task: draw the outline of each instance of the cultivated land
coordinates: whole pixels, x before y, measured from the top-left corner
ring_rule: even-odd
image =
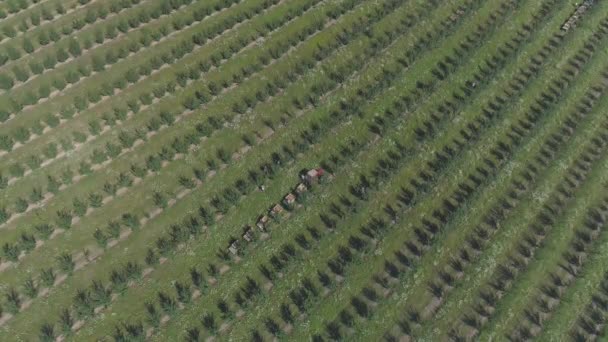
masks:
[[[587,341],[608,338],[608,126],[608,3],[604,1],[532,0],[2,0],[0,8],[0,341],[449,341],[490,340]]]

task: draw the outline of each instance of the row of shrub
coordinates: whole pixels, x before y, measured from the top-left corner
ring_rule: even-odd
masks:
[[[175,2],[174,7],[165,2],[153,9],[146,7],[139,8],[137,13],[128,13],[129,18],[117,17],[110,22],[104,22],[105,28],[97,27],[95,31],[83,37],[76,38],[70,30],[60,33],[53,29],[41,31],[37,38],[37,42],[26,37],[22,39],[21,44],[23,52],[13,45],[7,46],[5,56],[0,58],[1,65],[11,61],[18,61],[24,56],[32,55],[39,47],[48,45],[52,42],[53,50],[38,58],[29,58],[28,65],[11,63],[11,73],[6,72],[0,75],[0,89],[11,90],[19,82],[26,82],[37,75],[42,75],[45,71],[55,69],[58,63],[63,63],[71,57],[78,58],[96,45],[100,45],[109,40],[114,41],[120,34],[124,34],[145,24],[150,23],[163,15],[169,15],[183,6],[190,4],[190,0]],[[130,45],[123,43],[122,48],[128,46],[129,53],[133,53],[166,35],[170,33],[171,29],[168,25],[161,25],[158,29],[150,31],[146,28],[141,29],[139,37],[131,38],[127,41]],[[92,57],[90,62],[94,71],[102,71],[105,65],[104,61],[108,55],[98,54]],[[73,29],[78,30],[83,28],[85,24],[75,21]],[[112,52],[108,56],[112,56],[117,52]],[[113,49],[119,49],[114,45]],[[52,81],[53,86],[57,85]]]

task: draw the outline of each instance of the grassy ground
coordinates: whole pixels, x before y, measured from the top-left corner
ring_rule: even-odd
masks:
[[[516,75],[545,44],[575,9],[573,0],[555,1],[541,24],[526,35],[520,32],[545,2],[526,0],[517,1],[447,0],[435,3],[419,0],[403,0],[394,10],[381,12],[387,1],[357,1],[353,8],[332,19],[329,12],[347,5],[349,0],[282,0],[273,5],[260,0],[245,0],[224,8],[221,0],[212,3],[195,1],[116,37],[85,49],[84,54],[0,94],[0,108],[79,66],[92,66],[91,56],[126,46],[163,27],[169,28],[160,42],[136,52],[0,123],[0,135],[12,135],[20,127],[32,128],[49,114],[56,114],[82,96],[175,49],[198,32],[211,30],[236,17],[239,22],[183,57],[94,104],[0,156],[2,175],[15,163],[26,165],[33,155],[41,155],[51,142],[59,145],[78,131],[90,136],[84,144],[68,148],[57,158],[43,158],[44,164],[0,188],[0,206],[14,211],[17,198],[27,198],[36,187],[46,191],[47,175],[57,176],[90,160],[94,151],[118,140],[118,133],[143,128],[162,111],[172,111],[179,120],[159,129],[119,155],[78,177],[38,206],[0,226],[3,258],[0,273],[3,308],[10,307],[9,287],[18,289],[23,307],[17,314],[0,313],[0,340],[19,341],[43,339],[39,327],[50,322],[58,336],[57,322],[61,309],[71,307],[76,293],[98,279],[108,285],[110,272],[131,261],[144,265],[145,256],[174,224],[191,215],[262,164],[290,145],[317,123],[321,134],[290,161],[281,162],[275,175],[264,180],[265,190],[256,189],[239,198],[220,220],[164,257],[162,263],[146,269],[146,274],[85,321],[66,340],[107,340],[121,324],[141,322],[152,340],[182,340],[193,326],[201,330],[200,341],[210,336],[200,324],[203,313],[214,313],[221,328],[215,340],[247,341],[255,329],[269,340],[268,317],[282,324],[279,340],[310,340],[313,334],[327,336],[327,322],[336,321],[343,310],[351,310],[350,299],[374,283],[373,276],[383,272],[385,261],[415,237],[414,230],[460,188],[459,184],[489,159],[498,165],[442,228],[411,272],[392,282],[389,295],[371,306],[371,315],[345,330],[350,340],[380,340],[410,308],[424,313],[421,324],[413,327],[412,336],[417,340],[446,340],[451,328],[462,329],[461,317],[510,252],[585,146],[605,120],[606,97],[602,98],[541,173],[486,246],[430,315],[425,309],[435,301],[427,286],[447,264],[530,161],[540,154],[542,144],[555,134],[606,66],[605,38],[564,92],[503,161],[495,158],[489,150],[507,139],[510,127],[526,118],[527,112],[560,76],[608,11],[607,5],[599,1],[542,64],[522,91],[509,97],[497,117],[486,122],[476,137],[461,144],[461,132],[471,129],[493,97],[504,94]],[[605,192],[607,159],[601,157],[524,271],[519,275],[481,331],[480,339],[501,339],[517,325],[526,307],[555,266],[591,204]],[[447,146],[458,150],[417,195],[415,202],[362,252],[352,249],[354,258],[337,284],[307,302],[305,311],[290,328],[281,320],[280,305],[291,303],[289,294],[307,279],[317,280],[317,270],[329,271],[327,265],[350,240],[372,218],[383,216],[403,187],[412,185]],[[75,220],[71,229],[56,234],[13,262],[5,262],[8,249],[39,223],[56,221],[58,211],[72,208],[74,200],[103,192],[103,186],[181,138],[213,116],[222,122],[210,136],[197,141],[184,153],[165,162],[159,172],[150,172],[113,196],[106,196],[102,206]],[[288,216],[272,225],[267,239],[258,239],[237,258],[221,259],[217,254],[249,224],[296,186],[298,171],[323,164],[336,165],[332,180],[314,187],[308,199]],[[539,340],[555,340],[569,331],[603,277],[604,251],[592,255],[541,332]],[[159,290],[174,295],[174,281],[190,284],[189,268],[205,269],[212,262],[223,270],[204,294],[181,306],[159,329],[150,330],[143,302],[157,302]],[[167,84],[177,82],[179,75],[215,58],[221,50],[225,56],[221,63],[96,134],[89,134],[89,123]],[[142,0],[130,8],[71,33],[54,46],[36,47],[36,51],[0,67],[0,74],[39,60],[74,37],[83,44],[101,30],[161,4],[159,0]],[[321,235],[309,250],[300,247],[277,278],[268,283],[257,268],[307,232],[307,227],[320,227]],[[21,46],[24,38],[35,41],[42,30],[52,27],[58,31],[93,8],[109,5],[98,0],[80,6],[76,1],[61,2],[69,12],[13,38],[0,40],[0,46]],[[26,279],[33,278],[40,288],[39,272],[50,267],[58,269],[56,257],[63,252],[74,256],[78,268],[71,274],[62,274],[52,288],[30,301],[24,295]],[[102,249],[92,234],[126,212],[143,218],[140,230],[123,229],[123,238]],[[338,218],[330,208],[342,198],[355,198],[349,190],[364,175],[372,177],[375,185],[367,200],[355,200],[357,209]],[[513,39],[521,39],[504,64],[466,91],[487,60]],[[233,299],[248,276],[266,287],[244,307],[238,309]],[[212,84],[223,84],[227,88],[193,111],[184,108],[184,101]],[[19,24],[42,6],[54,7],[59,1],[47,0],[3,19],[0,27]],[[378,173],[388,151],[404,145],[408,154],[382,178]],[[292,45],[296,36],[298,43],[281,53],[279,57],[247,74],[243,70],[266,56],[269,49]],[[196,8],[213,7],[210,17],[178,29],[171,27],[175,21],[193,18]],[[190,190],[180,184],[179,176],[194,179],[193,168],[201,168],[209,175]],[[276,95],[255,100],[258,92],[271,79],[284,84]],[[221,319],[217,305],[220,298],[229,302],[237,316]],[[391,118],[386,111],[404,98],[411,100],[406,110]],[[168,195],[169,206],[159,211],[153,197],[155,190]],[[421,137],[416,132],[438,114],[433,133]],[[321,212],[338,220],[334,230],[323,229]],[[207,164],[217,159],[220,148],[231,157],[215,169]],[[252,108],[240,114],[235,111],[237,101],[252,101]],[[456,111],[440,115],[439,104],[455,105]],[[380,136],[372,131],[381,120],[388,120]],[[320,47],[332,46],[321,58],[317,58]],[[332,77],[338,72],[346,79],[338,84]],[[319,21],[324,26],[318,31],[308,29]],[[479,26],[492,17],[492,28]],[[437,76],[440,69],[448,70],[446,78]],[[242,137],[255,137],[250,147]],[[343,147],[350,144],[353,150],[347,156]],[[263,2],[265,9],[250,16]],[[231,46],[243,46],[237,51],[229,51]]]

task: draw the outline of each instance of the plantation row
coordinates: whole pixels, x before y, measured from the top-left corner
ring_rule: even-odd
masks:
[[[204,175],[205,173],[201,171],[200,170],[199,174]],[[199,177],[200,177],[200,176],[199,175]]]
[[[381,0],[274,0],[214,1],[167,0],[5,3],[0,56],[0,231],[0,280],[0,340],[145,340],[360,341],[510,339],[600,339],[605,332],[606,297],[605,241],[608,125],[606,117],[608,5],[590,0],[578,5],[569,0]]]
[[[439,212],[436,213],[435,212],[433,216],[436,216],[440,218],[442,217],[442,214]],[[408,194],[406,192],[406,195],[408,195],[408,196],[405,196],[404,197],[404,198],[408,198],[409,196],[410,195]]]

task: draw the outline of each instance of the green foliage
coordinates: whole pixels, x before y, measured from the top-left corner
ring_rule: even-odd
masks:
[[[110,196],[116,195],[117,187],[115,184],[109,182],[105,182],[107,183],[104,183],[103,188],[104,192]]]
[[[61,311],[60,316],[59,323],[64,335],[68,336],[69,335],[70,335],[72,331],[71,329],[75,322],[69,309],[65,308]]]
[[[75,216],[81,217],[85,215],[87,211],[88,207],[88,202],[77,197],[73,199],[73,212]]]
[[[14,75],[16,80],[17,80],[20,82],[24,82],[28,80],[30,76],[29,72],[25,69],[19,66],[14,66],[12,69]]]
[[[68,167],[69,168],[64,169],[64,171],[62,171],[61,178],[62,182],[67,185],[72,183],[72,182],[74,175],[73,171]]]
[[[120,154],[122,150],[121,146],[118,145],[113,143],[108,142],[106,145],[106,151],[107,155],[111,158],[115,158]]]
[[[5,258],[10,261],[14,261],[13,262],[17,261],[20,253],[20,250],[17,244],[5,243],[2,248],[2,253],[4,257]]]
[[[77,57],[81,55],[82,53],[82,51],[80,45],[78,41],[74,39],[70,39],[69,43],[68,44],[68,50],[70,54],[74,57]]]
[[[51,40],[49,36],[48,31],[42,29],[38,36],[38,42],[41,46],[45,46],[50,43]]]
[[[35,99],[33,103],[36,103],[38,99],[42,99],[47,98],[50,96],[51,90],[50,85],[47,83],[42,83],[44,84],[40,85],[37,98]]]
[[[44,69],[43,65],[38,62],[39,61],[33,60],[28,63],[30,69],[33,74],[39,75],[43,73]]]
[[[161,309],[163,310],[165,314],[170,315],[171,315],[176,311],[177,307],[177,303],[174,298],[161,291],[159,292],[158,293],[158,298]]]
[[[180,185],[188,189],[191,189],[195,187],[196,185],[196,184],[191,178],[183,176],[180,176],[178,179]]]
[[[119,222],[115,221],[111,221],[108,223],[108,227],[107,229],[109,237],[110,237],[113,239],[117,239],[120,237],[121,231],[121,227]]]
[[[93,208],[98,208],[102,206],[103,204],[103,196],[98,193],[94,192],[93,192],[88,195],[90,206]]]
[[[40,328],[39,336],[39,340],[42,342],[51,342],[55,341],[56,336],[55,335],[54,326],[49,323],[44,323]]]
[[[58,148],[56,144],[54,143],[50,143],[43,149],[43,153],[48,159],[52,159],[56,157],[58,153]]]
[[[40,121],[35,121],[30,127],[31,134],[42,135],[44,128],[41,123]]]
[[[57,258],[57,262],[60,270],[61,270],[66,273],[71,274],[73,271],[75,267],[75,262],[74,262],[71,254],[69,253],[61,253]]]
[[[101,126],[99,121],[97,120],[90,120],[88,124],[89,128],[89,132],[94,136],[98,135],[101,131]]]
[[[37,296],[38,292],[38,288],[35,283],[31,276],[29,276],[25,281],[23,287],[23,291],[26,296],[30,298],[34,298]]]
[[[38,235],[41,240],[48,240],[52,234],[54,230],[54,227],[50,224],[42,223],[44,224],[39,224],[34,226],[34,230],[36,231]]]
[[[153,266],[158,264],[159,260],[159,258],[152,248],[148,248],[147,253],[145,259],[146,264],[149,266]]]
[[[159,191],[155,191],[153,195],[153,200],[155,205],[160,208],[166,208],[168,203],[166,196],[164,193]]]
[[[69,211],[65,210],[61,210],[57,212],[57,225],[61,228],[65,229],[69,229],[71,227],[72,223],[72,213]]]
[[[6,300],[5,301],[5,306],[8,312],[13,313],[11,314],[16,314],[20,311],[21,307],[21,300],[19,296],[19,294],[16,289],[11,287],[12,288],[9,288],[5,295]]]
[[[12,137],[5,135],[0,135],[0,150],[7,151],[11,151],[14,144],[14,141]]]
[[[35,49],[32,43],[29,39],[25,38],[22,43],[23,44],[22,46],[25,52],[30,53],[32,53],[34,50]]]
[[[8,185],[8,178],[4,176],[0,173],[0,189],[5,189]]]
[[[42,269],[40,277],[43,285],[47,287],[52,287],[55,281],[56,277],[56,275],[53,269],[54,268],[49,268],[45,269]]]
[[[161,317],[161,313],[153,302],[146,302],[145,305],[147,316],[147,321],[150,325],[154,327],[158,327],[160,323]]]
[[[60,47],[59,47],[54,51],[56,51],[56,55],[55,57],[58,62],[65,62],[69,57],[69,55],[64,48]],[[75,82],[70,82],[70,80],[66,78],[66,79],[69,83],[73,83]]]
[[[79,170],[78,170],[81,175],[88,175],[92,172],[91,165],[91,164],[85,161],[82,161],[79,166]]]
[[[22,126],[18,127],[19,128],[14,129],[13,134],[14,138],[21,143],[24,143],[29,140],[30,136],[30,132],[29,131],[26,127]]]
[[[86,141],[87,139],[87,135],[81,132],[76,131],[72,133],[75,142],[76,141],[78,143],[82,143]]]
[[[42,190],[40,187],[34,187],[31,192],[29,198],[30,202],[35,203],[39,202],[40,201],[44,198]]]
[[[15,204],[14,208],[17,213],[22,213],[26,211],[29,205],[27,201],[26,200],[22,198],[18,198],[15,203]]]
[[[25,170],[21,164],[17,163],[13,164],[9,167],[9,173],[10,173],[12,177],[19,178],[23,176],[25,172]]]
[[[105,286],[101,281],[97,280],[93,280],[91,287],[91,294],[92,300],[95,306],[104,306],[110,303],[111,299],[111,289]]]
[[[146,167],[149,171],[156,172],[160,170],[162,166],[162,159],[158,156],[151,156],[147,158],[146,163]]]
[[[78,289],[73,301],[73,307],[77,317],[81,319],[84,319],[93,315],[94,311],[94,305],[91,296],[90,292],[86,289]]]
[[[100,247],[104,248],[107,246],[108,238],[104,232],[101,229],[97,228],[94,233],[93,235],[97,243]]]
[[[14,86],[14,82],[12,77],[6,74],[0,74],[0,89],[6,90],[10,90]]]
[[[34,249],[36,246],[36,240],[34,236],[30,234],[25,233],[21,233],[19,245],[19,247],[27,253]]]
[[[50,175],[48,175],[47,178],[47,191],[53,194],[57,194],[61,185],[61,183],[54,177]]]
[[[10,218],[10,214],[5,207],[0,204],[0,224],[4,223]]]
[[[35,170],[39,168],[42,162],[40,158],[41,157],[35,156],[37,155],[33,155],[29,157],[26,163],[31,170]]]

